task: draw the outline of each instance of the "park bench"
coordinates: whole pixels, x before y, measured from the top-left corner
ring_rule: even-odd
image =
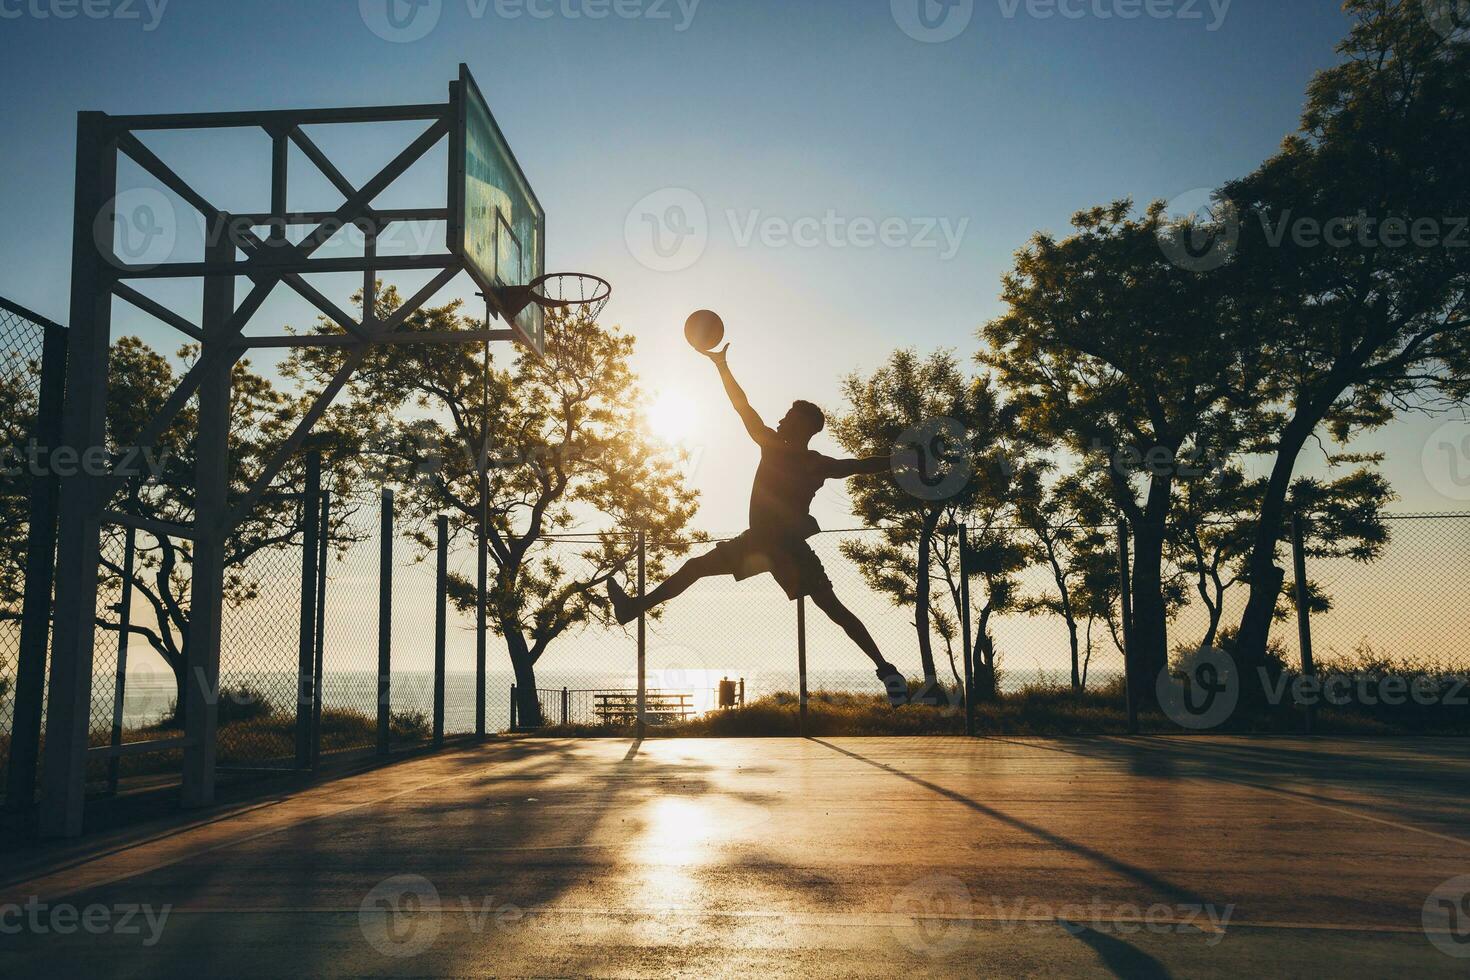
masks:
[[[645,693],[645,716],[648,724],[659,724],[687,720],[694,713],[692,693],[650,690]],[[594,711],[599,723],[611,725],[633,725],[637,720],[637,691],[604,691],[594,693]]]

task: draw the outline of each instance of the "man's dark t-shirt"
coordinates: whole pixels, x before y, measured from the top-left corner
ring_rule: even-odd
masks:
[[[820,530],[808,512],[813,498],[825,480],[842,475],[837,461],[813,451],[770,439],[762,443],[761,461],[755,477],[750,506],[750,528],[745,533],[720,543],[711,554],[713,574],[731,574],[739,581],[764,572],[772,575],[790,599],[830,592],[831,582],[807,539]]]
[[[807,538],[818,530],[815,520],[809,514],[810,505],[817,491],[827,479],[832,478],[836,461],[810,449],[795,447],[774,440],[762,447],[760,464],[755,475],[749,511],[749,527],[761,536]]]

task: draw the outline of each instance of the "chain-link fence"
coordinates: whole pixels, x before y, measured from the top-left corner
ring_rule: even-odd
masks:
[[[471,542],[449,538],[441,587],[435,530],[399,516],[384,555],[380,498],[332,499],[332,531],[313,587],[300,546],[262,550],[235,574],[237,600],[227,607],[221,666],[220,761],[227,768],[299,766],[298,727],[308,723],[320,755],[411,747],[432,740],[438,703],[445,737],[476,731],[476,556]],[[961,609],[957,551],[931,563],[928,662],[941,685],[962,688],[966,621],[973,649],[992,649],[999,692],[1117,688],[1125,670],[1116,587],[1104,601],[1086,597],[1063,552],[1053,566],[1034,531],[1013,527],[970,529],[977,553],[1019,555],[995,567],[970,568],[969,618]],[[638,688],[637,626],[612,624],[600,599],[612,569],[594,537],[544,539],[530,550],[525,568],[539,583],[516,617],[488,616],[484,714],[489,732],[536,724],[514,700],[518,677],[532,679],[544,724],[623,725]],[[1394,663],[1407,670],[1470,671],[1466,567],[1470,515],[1406,515],[1390,519],[1390,539],[1375,560],[1308,559],[1308,577],[1329,608],[1312,616],[1318,666]],[[654,722],[700,717],[721,707],[721,682],[730,682],[727,698],[745,702],[799,691],[797,609],[769,575],[738,582],[728,577],[706,578],[647,618],[645,687],[649,716]],[[887,658],[913,679],[926,673],[911,576],[898,574],[917,550],[882,530],[824,532],[811,540],[840,598],[864,623]],[[1169,649],[1193,650],[1238,622],[1248,590],[1230,579],[1205,603],[1197,570],[1166,560],[1163,574],[1170,587]],[[883,691],[868,660],[839,627],[808,601],[804,612],[807,691],[876,696]],[[174,677],[143,666],[156,643],[137,632],[131,638],[123,727],[165,726],[174,709]],[[118,578],[103,579],[93,719],[94,742],[116,737],[115,673]],[[320,657],[321,713],[299,695],[302,596],[321,589],[308,657]],[[385,567],[391,608],[387,710],[378,718]],[[558,592],[581,595],[554,638],[545,639],[542,620]],[[1292,668],[1301,662],[1296,623],[1287,615],[1273,631],[1273,643]],[[125,559],[120,531],[105,539],[104,560],[114,571]],[[517,673],[508,652],[517,642],[540,652]],[[648,589],[685,559],[673,556],[648,577]],[[900,546],[881,562],[874,544]],[[442,636],[435,614],[445,609]]]
[[[1330,609],[1314,613],[1310,621],[1314,651],[1318,666],[1392,664],[1402,668],[1443,673],[1470,672],[1470,514],[1441,514],[1396,515],[1387,521],[1390,537],[1381,555],[1367,563],[1339,557],[1308,559],[1308,577],[1330,602]],[[1295,629],[1277,631],[1291,657],[1301,656]]]
[[[1314,603],[1327,603],[1309,616],[1318,670],[1376,669],[1441,675],[1470,672],[1470,606],[1465,565],[1470,559],[1470,514],[1391,516],[1388,541],[1372,560],[1307,556],[1306,568]],[[998,689],[1005,695],[1027,690],[1116,690],[1120,698],[1126,658],[1117,579],[1102,590],[1070,564],[1083,559],[1060,549],[1055,566],[1036,531],[1004,526],[970,530],[981,563],[999,553],[1020,556],[991,567],[970,568],[970,645],[993,650]],[[799,690],[797,610],[771,578],[760,576],[739,583],[727,577],[702,580],[648,619],[646,686],[653,703],[682,692],[700,713],[716,708],[720,679],[737,679],[749,700]],[[811,539],[841,600],[863,621],[888,659],[913,678],[926,672],[916,620],[915,581],[862,546],[888,537],[880,530],[827,532]],[[606,705],[637,684],[637,646],[632,629],[592,626],[556,641],[535,668],[538,697],[547,723],[593,724],[619,716]],[[1249,590],[1235,572],[1241,556],[1222,555],[1220,576],[1172,551],[1162,563],[1168,604],[1168,648],[1174,657],[1223,641],[1240,621]],[[870,665],[845,633],[807,603],[805,645],[808,691],[875,695],[881,692]],[[963,646],[957,549],[931,567],[929,660],[940,684],[962,686]],[[1271,641],[1289,671],[1303,666],[1294,607],[1288,590]],[[899,540],[901,561],[916,562],[917,548]],[[1103,569],[1116,569],[1116,550],[1100,556]],[[491,697],[509,678],[494,670]],[[564,563],[579,545],[557,543]],[[1280,560],[1291,564],[1289,541]]]
[[[48,374],[59,377],[64,365],[64,328],[0,298],[0,421],[5,457],[0,468],[0,773],[10,774],[11,750],[15,729],[22,643],[22,623],[32,494],[38,484],[30,448],[38,439],[43,383]],[[42,685],[33,701],[37,710],[44,710],[44,655],[38,679]],[[0,797],[8,793],[9,779],[0,784]]]
[[[441,578],[437,528],[400,514],[384,535],[383,496],[372,490],[356,496],[326,496],[328,539],[315,545],[319,566],[307,560],[305,535],[262,548],[229,568],[221,654],[219,760],[223,770],[293,769],[345,752],[380,753],[431,742],[441,717],[443,737],[471,734],[477,729],[476,553],[463,533],[446,538]],[[841,601],[866,625],[886,658],[913,679],[931,670],[942,686],[963,687],[966,625],[972,649],[991,651],[999,692],[1117,689],[1125,668],[1118,593],[1074,573],[1083,555],[1046,551],[1045,539],[1029,528],[970,528],[969,613],[961,605],[958,549],[937,545],[930,566],[927,644],[917,628],[915,543],[880,529],[829,531],[810,539]],[[483,714],[488,732],[536,724],[515,701],[517,686],[534,686],[544,724],[624,725],[640,685],[637,628],[611,623],[602,599],[610,575],[633,583],[637,549],[628,537],[621,567],[594,537],[552,537],[533,544],[522,572],[529,586],[521,608],[489,610]],[[1310,619],[1318,668],[1470,672],[1470,514],[1391,516],[1387,543],[1372,560],[1308,557],[1307,574],[1320,607]],[[798,609],[769,575],[707,578],[648,617],[644,651],[646,704],[652,722],[699,718],[729,703],[793,695],[800,687]],[[178,728],[179,671],[188,616],[188,553],[150,531],[104,528],[92,699],[93,746],[156,738]],[[1248,588],[1231,575],[1207,582],[1173,552],[1163,568],[1170,592],[1169,649],[1192,650],[1239,622]],[[868,659],[810,600],[805,605],[805,683],[809,692],[881,697],[883,690]],[[177,752],[121,760],[123,776],[177,776]],[[1292,668],[1302,660],[1297,626],[1286,601],[1272,641]],[[648,589],[720,539],[660,558],[650,542]],[[115,787],[120,764],[101,757],[88,767],[92,783]],[[14,677],[15,619],[0,624],[6,678]],[[1116,551],[1090,559],[1116,571]],[[516,670],[509,651],[526,650]]]

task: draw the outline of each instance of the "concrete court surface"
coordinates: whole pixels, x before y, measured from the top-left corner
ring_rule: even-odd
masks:
[[[1020,739],[998,738],[503,740],[440,754],[48,854],[0,884],[0,975],[16,978],[371,975],[830,976],[1470,976],[1470,882],[1470,820],[1470,745],[1453,739],[1310,739],[1202,737]]]

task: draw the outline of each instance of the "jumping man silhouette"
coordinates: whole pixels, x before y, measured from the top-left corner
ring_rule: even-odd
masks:
[[[886,661],[865,625],[837,598],[820,560],[807,541],[820,529],[808,510],[818,489],[827,480],[884,472],[892,466],[889,455],[862,459],[834,459],[808,448],[809,441],[825,427],[825,417],[815,404],[797,400],[774,430],[763,422],[727,366],[728,346],[703,354],[715,363],[730,400],[762,454],[751,494],[748,531],[687,563],[645,597],[629,597],[615,580],[609,580],[608,588],[616,619],[627,624],[641,613],[679,595],[701,578],[729,574],[739,581],[764,572],[771,574],[792,601],[807,595],[875,664],[877,677],[883,682],[894,705],[906,700],[906,680]]]

